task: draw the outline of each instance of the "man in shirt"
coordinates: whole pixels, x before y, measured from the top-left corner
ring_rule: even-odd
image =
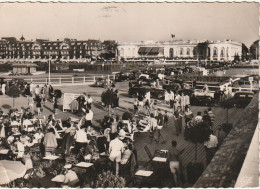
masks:
[[[89,109],[86,110],[85,121],[86,121],[84,127],[87,128],[88,126],[92,126],[93,112]]]
[[[180,166],[180,162],[179,164],[180,156],[180,152],[181,151],[177,150],[176,145],[177,147],[177,143],[174,139],[172,142],[172,145],[168,151],[168,157],[169,165],[172,175],[173,173],[173,178],[175,185],[175,187],[177,187],[179,183],[178,184],[179,180],[179,176],[180,170],[179,172]]]
[[[81,148],[84,148],[84,153],[85,153],[87,145],[88,142],[89,144],[89,140],[87,138],[87,134],[85,130],[85,128],[80,128],[76,133],[74,139],[75,137],[75,153],[78,154]]]
[[[42,129],[40,128],[38,128],[36,133],[34,135],[34,139],[35,137],[34,142],[34,143],[38,144],[42,142],[41,141],[44,136],[43,132],[42,134]]]
[[[109,158],[112,162],[116,162],[116,175],[118,175],[119,171],[119,162],[121,162],[121,154],[123,153],[124,149],[124,145],[122,141],[120,140],[123,140],[124,136],[124,134],[123,133],[119,133],[119,136],[115,138],[115,139],[110,142],[109,147]]]
[[[203,121],[203,119],[201,115],[201,112],[197,112],[197,115],[194,119],[196,123],[199,123]]]
[[[162,127],[163,129],[164,121],[164,117],[162,113],[162,110],[160,110],[157,117],[158,123],[157,122],[158,126],[157,127],[158,137],[156,141],[158,144],[160,140],[160,136],[161,137],[163,141],[162,140],[162,144],[166,143],[165,139],[164,138],[161,133]]]
[[[211,130],[209,131],[210,137],[209,135],[209,140],[204,143],[205,151],[206,151],[206,155],[207,165],[209,164],[211,160],[214,156],[216,151],[217,151],[218,140],[216,136],[213,135],[213,131]]]
[[[173,108],[174,106],[174,93],[171,89],[170,94],[170,108]]]
[[[212,129],[213,124],[215,120],[215,116],[213,112],[212,111],[211,107],[209,107],[208,110],[208,114],[210,118],[211,122],[210,120],[210,126]]]
[[[91,109],[91,107],[93,100],[91,96],[92,95],[88,95],[87,102],[87,108],[90,109]]]
[[[149,119],[150,123],[149,121],[150,129],[150,143],[154,142],[153,141],[154,138],[155,140],[156,142],[156,139],[154,137],[156,129],[157,129],[157,119],[155,119],[154,114],[151,114],[150,117],[150,121]]]

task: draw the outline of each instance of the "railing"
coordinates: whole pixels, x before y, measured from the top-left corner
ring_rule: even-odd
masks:
[[[115,78],[115,75],[102,75],[100,76],[82,76],[64,77],[56,77],[50,78],[50,84],[53,85],[78,85],[87,84],[91,84],[95,82],[96,78],[108,78],[112,80],[116,79]],[[45,77],[43,78],[27,78],[23,80],[26,82],[32,83],[31,82],[35,84],[42,85],[47,84],[49,83],[49,79]],[[13,80],[11,79],[5,79],[8,80]]]

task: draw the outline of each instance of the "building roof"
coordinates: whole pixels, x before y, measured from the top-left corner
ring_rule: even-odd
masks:
[[[31,63],[15,63],[10,66],[14,67],[38,67],[38,65]]]

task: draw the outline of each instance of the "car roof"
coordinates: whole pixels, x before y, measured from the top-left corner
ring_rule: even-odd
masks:
[[[238,91],[240,92],[236,92],[235,95],[238,94],[254,94],[254,92],[246,91]]]

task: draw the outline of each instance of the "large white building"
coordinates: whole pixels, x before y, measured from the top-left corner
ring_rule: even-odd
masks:
[[[186,41],[180,40],[175,40],[171,41],[157,41],[159,42],[151,41],[146,41],[126,43],[118,43],[117,51],[118,58],[131,59],[140,59],[144,58],[153,59],[162,59],[160,58],[169,59],[199,59],[218,60],[222,60],[229,61],[234,60],[234,57],[237,56],[241,57],[242,51],[242,44],[231,40],[217,41],[200,41],[190,40]]]

